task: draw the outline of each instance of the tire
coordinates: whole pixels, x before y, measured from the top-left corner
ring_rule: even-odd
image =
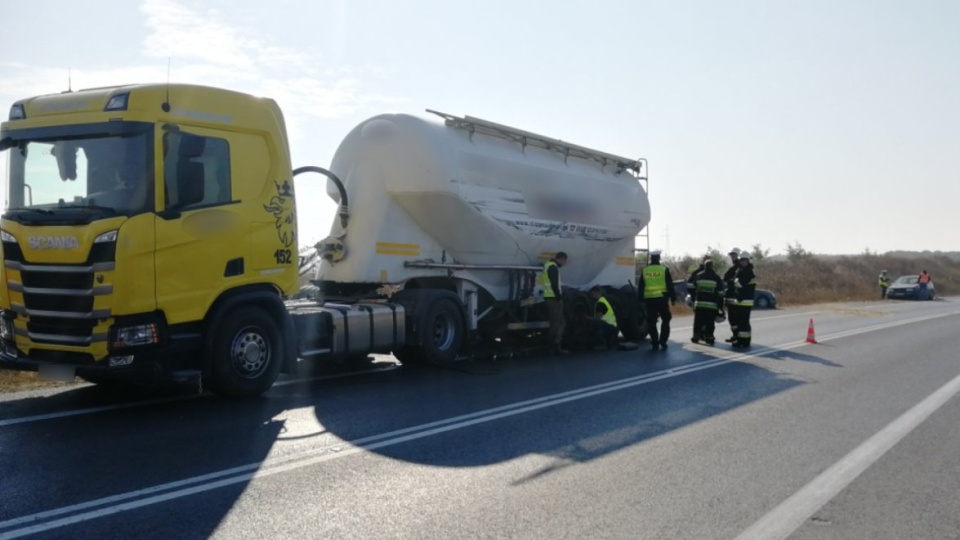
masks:
[[[215,393],[233,397],[251,397],[261,394],[271,387],[278,375],[284,356],[284,341],[278,325],[270,314],[258,307],[245,306],[228,313],[222,322],[214,331],[212,357],[212,376],[210,384]]]
[[[646,317],[637,297],[636,288],[631,285],[625,285],[611,295],[616,300],[613,304],[615,314],[617,318],[619,330],[625,340],[631,342],[638,342],[643,340],[647,335]]]
[[[407,343],[401,348],[393,351],[394,356],[403,364],[414,365],[428,363],[438,365],[449,363],[456,359],[464,345],[467,337],[465,316],[458,298],[454,293],[446,290],[418,289],[405,289],[393,297],[393,301],[403,306],[407,315]]]
[[[459,305],[452,298],[442,297],[434,301],[423,314],[418,327],[421,332],[421,350],[426,361],[431,363],[440,365],[452,362],[459,354],[465,339],[466,327],[463,314]]]
[[[770,300],[765,296],[761,296],[755,300],[755,306],[761,309],[765,309],[770,307]]]

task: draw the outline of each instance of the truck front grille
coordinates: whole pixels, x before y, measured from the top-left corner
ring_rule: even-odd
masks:
[[[96,334],[94,330],[99,320],[111,317],[111,309],[94,309],[95,298],[112,294],[112,285],[96,283],[96,275],[115,269],[115,242],[95,244],[86,261],[81,264],[38,264],[27,261],[17,243],[3,242],[4,265],[7,270],[8,290],[12,293],[22,293],[22,303],[11,299],[11,310],[26,320],[26,331],[18,327],[15,331],[37,343],[83,346],[108,339],[105,333]]]

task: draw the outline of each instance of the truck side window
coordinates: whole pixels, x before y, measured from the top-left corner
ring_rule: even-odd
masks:
[[[228,203],[232,201],[230,178],[230,164],[229,145],[225,139],[201,136],[182,132],[169,132],[164,135],[164,184],[168,208],[174,206],[182,210]]]

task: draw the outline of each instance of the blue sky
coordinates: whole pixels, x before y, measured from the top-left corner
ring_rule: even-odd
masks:
[[[652,245],[674,255],[758,244],[777,254],[796,242],[811,252],[849,254],[900,249],[960,250],[956,201],[960,201],[960,21],[960,1],[687,1],[663,2],[596,0],[590,2],[413,0],[277,1],[34,0],[6,3],[0,45],[0,105],[5,110],[17,98],[66,90],[69,72],[73,88],[166,80],[168,58],[172,81],[220,86],[275,98],[283,108],[291,134],[294,165],[328,166],[340,139],[361,120],[382,112],[422,112],[425,108],[475,116],[620,155],[649,159]],[[324,238],[335,209],[317,176],[308,175],[297,187],[302,240]]]

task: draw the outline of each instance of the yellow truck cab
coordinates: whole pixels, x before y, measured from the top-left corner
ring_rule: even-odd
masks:
[[[0,147],[9,158],[7,205],[0,222],[3,264],[0,268],[0,367],[72,374],[97,382],[114,378],[201,377],[222,394],[249,395],[263,392],[296,356],[291,320],[281,298],[297,290],[297,234],[292,173],[283,117],[275,101],[203,86],[155,84],[101,88],[35,97],[16,102],[0,128]]]

